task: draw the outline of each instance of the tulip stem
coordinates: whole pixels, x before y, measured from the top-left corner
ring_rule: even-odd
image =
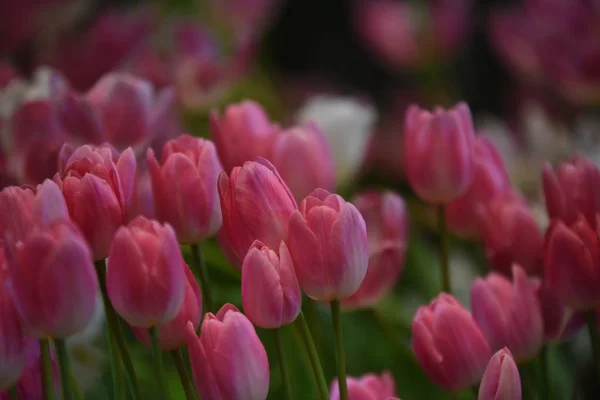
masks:
[[[277,353],[278,360],[281,372],[282,378],[282,384],[284,388],[285,396],[286,400],[292,400],[293,397],[290,379],[289,372],[286,365],[284,354],[284,349],[281,336],[280,328],[273,329]]]
[[[539,360],[541,368],[542,380],[542,399],[546,400],[549,398],[550,388],[549,378],[548,363],[548,344],[543,346],[541,351]]]
[[[61,383],[63,396],[63,400],[73,400],[72,383],[72,378],[71,373],[70,362],[65,343],[64,339],[54,339],[54,342],[57,352]]]
[[[18,391],[16,384],[9,389],[9,399],[12,400],[19,400]]]
[[[446,220],[446,214],[444,205],[440,205],[438,209],[438,217],[440,241],[440,254],[442,274],[442,290],[450,295],[452,293],[451,284],[450,268],[449,257],[449,241]]]
[[[598,323],[595,310],[591,310],[586,312],[586,318],[588,330],[589,334],[594,358],[598,375],[598,378],[600,378],[600,335],[597,327]]]
[[[191,248],[194,264],[201,288],[204,306],[203,309],[209,312],[214,311],[213,306],[213,299],[209,283],[209,279],[205,261],[200,247],[197,243],[190,246]],[[205,313],[203,310],[203,314]]]
[[[40,344],[41,360],[42,383],[43,397],[44,400],[53,400],[55,396],[53,384],[54,378],[52,363],[50,352],[49,339],[40,339],[39,344]]]
[[[334,333],[336,344],[337,366],[338,383],[340,395],[340,400],[348,400],[348,392],[346,378],[346,372],[344,348],[341,321],[340,301],[335,300],[331,302],[332,321],[334,329]]]
[[[329,394],[327,384],[316,348],[303,312],[300,312],[296,322],[299,326],[312,367],[313,373],[317,382],[317,387],[321,400],[329,400]]]
[[[157,327],[153,327],[149,329],[150,337],[155,370],[155,375],[158,380],[160,399],[168,399],[168,395],[167,386],[164,373],[162,357],[161,351],[159,343],[159,336]]]
[[[180,349],[169,351],[172,357],[183,388],[186,396],[186,400],[196,400],[197,396],[195,390],[193,386],[187,369],[185,365],[183,357]]]

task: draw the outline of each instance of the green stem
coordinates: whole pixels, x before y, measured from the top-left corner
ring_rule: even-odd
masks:
[[[53,400],[55,396],[53,384],[54,382],[54,377],[51,357],[50,352],[49,339],[40,339],[41,364],[43,399],[46,400]]]
[[[318,354],[305,318],[303,312],[300,313],[296,321],[297,326],[299,326],[301,335],[302,335],[312,367],[313,373],[317,382],[317,387],[321,400],[328,400],[329,396],[328,387],[319,358]]]
[[[107,293],[106,282],[106,269],[105,260],[95,261],[95,265],[101,291],[106,318],[106,326],[110,359],[110,363],[113,386],[114,399],[119,400],[125,399],[125,386],[123,378],[123,366],[121,362],[116,336],[115,320],[113,316],[115,313]]]
[[[209,283],[208,273],[202,252],[200,247],[197,243],[190,246],[191,248],[194,264],[201,288],[203,300],[203,310],[207,310],[209,312],[214,311],[213,306],[214,306],[213,299]],[[203,311],[203,315],[205,312]]]
[[[442,273],[442,290],[450,295],[452,293],[451,284],[450,270],[449,259],[449,244],[446,220],[445,209],[445,205],[440,205],[438,209],[438,217],[440,241],[440,254]]]
[[[592,310],[586,312],[586,317],[587,325],[591,343],[593,355],[598,375],[598,379],[600,379],[600,335],[598,329],[598,323],[596,315],[596,311]]]
[[[12,400],[19,400],[18,391],[16,384],[9,389],[9,399]]]
[[[157,327],[153,327],[149,329],[150,337],[155,370],[155,375],[158,380],[159,388],[159,398],[166,400],[168,396],[167,386],[164,373],[161,350],[159,343],[159,336]]]
[[[549,344],[545,344],[542,348],[539,361],[540,361],[542,380],[542,399],[546,400],[549,399],[550,387],[549,375],[548,366],[548,358]]]
[[[131,387],[131,392],[133,396],[134,400],[140,400],[142,399],[133,362],[128,348],[123,330],[121,321],[115,310],[111,308],[111,318],[113,321],[112,325],[115,327],[115,338],[118,349]]]
[[[187,399],[188,400],[197,400],[196,392],[192,384],[188,371],[186,367],[180,350],[171,350],[170,353],[172,357],[178,374]]]
[[[523,397],[524,400],[538,400],[538,395],[536,390],[535,375],[535,364],[532,362],[528,362],[530,363],[523,364],[520,369],[521,379],[522,383]]]
[[[340,314],[341,314],[340,307],[340,302],[335,300],[331,302],[332,319],[334,330],[335,339],[336,345],[337,365],[338,385],[339,383],[340,400],[348,400],[348,393],[346,377],[346,372],[344,348]]]
[[[306,296],[304,296],[302,305],[306,314],[305,316],[310,329],[317,353],[319,357],[319,361],[323,363],[322,340],[322,330],[319,329],[319,314],[318,305],[317,301],[313,300]]]
[[[284,353],[284,349],[281,336],[280,328],[276,328],[274,331],[274,336],[276,347],[278,360],[281,372],[282,378],[282,383],[284,388],[285,398],[288,400],[292,400],[293,398],[291,384],[290,379],[285,360]]]
[[[70,362],[65,343],[64,339],[55,339],[54,341],[57,352],[60,374],[63,397],[63,400],[73,400],[72,383],[72,378],[71,373]]]

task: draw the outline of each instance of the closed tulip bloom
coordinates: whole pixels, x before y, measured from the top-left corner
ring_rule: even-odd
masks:
[[[418,309],[412,323],[412,347],[417,360],[429,378],[443,388],[453,391],[459,391],[470,387],[479,382],[492,354],[486,338],[469,312],[453,297],[445,293],[442,293],[427,306],[423,306]]]
[[[395,382],[392,375],[388,372],[384,372],[379,376],[375,374],[367,374],[359,378],[347,377],[348,397],[349,400],[381,400],[390,398],[396,394]],[[331,385],[330,392],[330,400],[340,400],[338,380],[335,378]]]
[[[510,351],[505,347],[493,355],[489,362],[482,379],[479,389],[478,396],[478,400],[521,400],[522,396],[521,387],[521,381],[519,371]]]
[[[201,397],[207,399],[236,400],[266,400],[269,388],[269,365],[266,352],[250,321],[231,304],[225,304],[216,315],[209,313],[205,315],[199,339],[196,334],[192,323],[188,324],[187,332],[188,336],[188,347],[194,383]]]
[[[280,132],[276,137],[270,158],[284,180],[288,185],[296,200],[300,201],[314,190],[320,188],[332,191],[335,187],[334,162],[329,145],[322,132],[314,122],[303,126],[299,126]]]
[[[365,222],[356,207],[339,196],[322,189],[317,189],[301,203],[300,207],[291,214],[289,222],[289,235],[287,241],[294,263],[301,288],[308,296],[316,300],[327,302],[344,300],[357,292],[367,272],[369,261],[367,235]]]
[[[543,173],[544,195],[549,218],[562,220],[566,224],[573,224],[581,213],[591,227],[596,227],[596,216],[600,211],[600,172],[597,166],[590,160],[581,156],[576,156],[570,161],[559,165],[555,173],[549,163],[544,166]]]
[[[129,148],[116,158],[115,151],[107,146],[95,147],[86,144],[74,150],[65,144],[61,151],[59,174],[55,175],[55,180],[61,188],[67,204],[71,218],[79,228],[90,245],[93,253],[94,260],[101,260],[107,257],[111,242],[118,228],[127,222],[128,210],[135,183],[136,163],[133,151]]]
[[[492,351],[497,351],[507,346],[514,355],[517,361],[529,361],[538,354],[544,343],[544,328],[540,304],[536,292],[537,286],[528,279],[523,269],[515,264],[512,269],[513,283],[505,277],[493,272],[484,279],[478,277],[471,289],[471,297],[472,313],[475,320],[488,340]]]
[[[28,335],[40,338],[65,338],[83,330],[93,318],[97,305],[97,296],[99,288],[90,250],[87,244],[71,221],[58,220],[46,226],[35,226],[23,241],[5,243],[10,275],[8,288],[13,297],[24,328]]]
[[[171,351],[183,347],[187,342],[187,325],[190,321],[196,330],[200,326],[202,310],[202,298],[200,288],[190,268],[186,266],[185,271],[186,283],[183,303],[174,319],[158,327],[159,347],[164,351]],[[150,346],[150,337],[147,329],[132,327],[132,331],[138,339],[148,346]]]
[[[125,321],[133,326],[147,329],[168,323],[176,317],[184,301],[186,283],[185,264],[172,227],[138,216],[129,225],[121,227],[117,232],[110,249],[107,271],[107,292],[113,306]]]
[[[221,226],[222,222],[220,202],[217,187],[217,181],[222,168],[217,156],[214,145],[209,141],[187,135],[183,135],[166,143],[163,149],[161,166],[157,161],[152,150],[148,148],[147,159],[152,180],[152,184],[155,201],[155,208],[158,219],[172,225],[176,232],[180,243],[193,244],[214,235]]]
[[[246,161],[253,161],[258,157],[269,157],[275,136],[279,129],[277,125],[272,124],[263,108],[257,103],[250,101],[245,101],[238,104],[229,105],[226,109],[223,116],[219,116],[218,112],[214,110],[210,114],[211,129],[214,141],[220,158],[226,171],[230,172],[234,167],[242,166]]]
[[[438,107],[432,112],[425,110],[413,105],[408,108],[405,119],[404,138],[404,154],[406,165],[406,172],[408,180],[416,194],[425,201],[435,204],[444,204],[456,199],[465,193],[473,178],[473,149],[475,137],[471,113],[468,106],[464,103],[460,103],[448,111]]]
[[[11,186],[0,190],[0,233],[1,235],[0,240],[4,239],[6,235],[10,235],[15,240],[23,239],[28,233],[34,224],[33,207],[35,196],[35,192],[32,187],[26,186],[21,187]]]
[[[259,241],[255,241],[244,259],[242,267],[242,302],[244,310],[247,316],[254,325],[267,329],[274,329],[293,322],[300,312],[302,299],[299,285],[295,274],[293,262],[287,247],[284,242],[280,243],[278,254]]]
[[[600,307],[600,254],[599,242],[597,234],[589,225],[584,217],[580,216],[574,223],[569,226],[560,221],[554,223],[547,231],[545,249],[545,277],[547,286],[552,290],[559,300],[563,301],[566,305],[578,310],[588,310]]]
[[[229,177],[222,171],[218,181],[218,185],[223,221],[223,226],[219,236],[220,241],[234,265],[239,266],[254,240],[259,240],[271,249],[279,249],[280,242],[286,239],[288,231],[288,220],[290,215],[297,207],[295,200],[287,186],[275,168],[267,160],[259,159],[255,162],[247,162],[241,167],[234,168]]]
[[[370,191],[359,195],[353,202],[366,222],[369,256],[369,266],[363,282],[356,293],[341,303],[343,308],[358,308],[371,306],[375,304],[388,293],[395,285],[403,269],[408,231],[408,220],[405,203],[399,195],[389,191],[382,192]]]

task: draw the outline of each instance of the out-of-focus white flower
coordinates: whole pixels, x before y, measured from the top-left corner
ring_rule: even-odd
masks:
[[[348,184],[355,176],[364,161],[368,143],[376,121],[377,115],[373,106],[361,102],[353,98],[324,96],[317,96],[310,99],[302,106],[297,115],[298,122],[302,124],[313,121],[323,130],[333,152],[335,162],[337,185],[342,186]]]

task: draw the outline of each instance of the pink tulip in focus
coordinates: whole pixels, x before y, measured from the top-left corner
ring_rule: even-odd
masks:
[[[490,201],[487,206],[480,210],[481,216],[481,223],[480,230],[487,257],[493,269],[510,277],[510,269],[515,262],[524,268],[528,274],[541,274],[543,267],[543,237],[534,215],[520,194],[512,190],[499,195]]]
[[[373,374],[367,374],[359,378],[347,376],[348,400],[379,400],[388,399],[392,396],[396,395],[395,383],[392,375],[388,372],[383,372],[380,376]],[[334,379],[331,385],[330,392],[330,400],[340,400],[338,380]]]
[[[230,172],[235,167],[241,166],[247,161],[253,161],[258,157],[269,157],[275,136],[279,129],[277,125],[272,124],[263,108],[257,103],[250,101],[245,101],[241,103],[229,105],[225,110],[224,115],[220,116],[217,111],[212,111],[210,118],[212,135],[221,161],[226,172]]]
[[[221,208],[217,186],[217,181],[222,168],[217,156],[214,145],[210,141],[186,135],[182,135],[176,139],[167,142],[163,149],[161,166],[158,162],[150,148],[147,153],[147,159],[152,181],[155,204],[155,209],[158,219],[169,223],[173,226],[177,234],[179,242],[185,244],[195,244],[215,234],[222,224]]]
[[[10,279],[7,284],[27,334],[39,338],[65,338],[81,331],[88,325],[95,313],[99,288],[90,250],[87,243],[70,221],[56,220],[48,225],[34,227],[23,240],[5,242],[7,259],[10,272]]]
[[[298,207],[289,189],[275,168],[267,160],[259,159],[255,162],[247,162],[241,167],[234,168],[229,177],[223,171],[219,177],[218,186],[223,222],[223,226],[219,234],[219,239],[223,248],[236,266],[240,265],[247,252],[254,240],[258,240],[271,249],[279,249],[280,242],[286,239],[288,232],[288,221],[290,214]]]
[[[570,162],[561,164],[554,174],[550,164],[546,164],[543,171],[544,193],[548,214],[551,219],[558,219],[569,225],[575,222],[581,213],[591,227],[596,228],[596,216],[600,211],[600,170],[592,161],[580,156],[576,156]]]
[[[487,366],[480,385],[478,395],[478,400],[521,400],[522,396],[521,387],[521,380],[518,368],[509,349],[505,347],[493,355]]]
[[[130,147],[117,158],[114,150],[107,146],[96,147],[88,145],[73,149],[66,145],[61,149],[59,172],[54,178],[61,188],[67,203],[70,216],[79,228],[90,245],[95,260],[100,260],[107,257],[110,244],[118,228],[127,222],[128,210],[134,187],[136,168],[136,163],[133,152]]]
[[[399,195],[389,191],[383,192],[369,191],[359,195],[353,202],[366,222],[369,256],[369,266],[363,282],[356,293],[341,303],[343,308],[360,308],[374,305],[394,287],[403,269],[408,233],[408,220],[405,203]]]
[[[541,308],[536,292],[537,286],[528,279],[523,269],[516,264],[512,268],[513,280],[512,284],[505,276],[492,272],[485,279],[477,278],[471,289],[471,301],[473,317],[488,340],[492,351],[497,351],[505,347],[509,348],[518,362],[526,362],[536,357],[544,343],[544,327]]]
[[[129,225],[119,228],[111,245],[107,269],[107,292],[113,306],[123,319],[132,326],[146,329],[168,323],[176,317],[184,301],[186,284],[185,264],[174,231],[171,226],[158,223],[140,216],[135,218]]]
[[[200,326],[202,310],[202,298],[200,288],[190,268],[186,266],[185,271],[186,281],[184,298],[183,303],[174,319],[167,323],[158,327],[158,335],[160,348],[164,351],[171,351],[183,347],[187,342],[187,325],[189,321],[196,330]],[[136,337],[146,345],[150,346],[151,341],[147,329],[132,327],[132,330]]]
[[[429,378],[438,385],[447,390],[458,391],[468,388],[479,382],[492,354],[490,348],[484,335],[469,312],[453,297],[445,293],[442,293],[427,306],[423,306],[418,309],[412,324],[412,348],[419,363]]]
[[[449,230],[458,235],[465,237],[478,237],[482,218],[486,216],[480,212],[490,200],[507,190],[510,186],[509,178],[501,156],[491,141],[485,135],[480,135],[475,138],[474,154],[473,179],[467,190],[462,196],[448,204],[446,208],[446,218]]]
[[[242,302],[244,310],[248,318],[255,325],[265,329],[274,329],[293,322],[300,312],[302,300],[301,293],[294,269],[294,265],[287,247],[283,241],[280,243],[278,254],[259,241],[255,241],[250,248],[243,262],[242,269]]]
[[[0,190],[0,233],[1,235],[0,240],[4,240],[7,234],[15,240],[23,240],[32,228],[34,223],[33,210],[33,204],[35,200],[35,192],[31,187],[27,186],[19,187],[11,186]]]
[[[231,304],[225,304],[216,315],[209,313],[205,315],[202,325],[200,338],[196,336],[193,324],[189,323],[187,327],[188,347],[193,378],[196,388],[203,399],[242,400],[266,400],[269,388],[269,364],[266,352],[250,321]]]
[[[409,107],[406,114],[404,132],[404,154],[407,178],[413,189],[420,198],[427,202],[435,204],[444,204],[457,199],[465,193],[471,183],[473,176],[474,131],[471,113],[468,106],[464,103],[460,103],[448,111],[438,107],[432,112],[422,109],[415,105]]]
[[[546,233],[545,254],[545,274],[546,284],[559,300],[576,310],[589,310],[600,307],[600,253],[598,234],[591,228],[584,217],[580,216],[574,223],[569,226],[560,221],[554,222]]]
[[[300,201],[314,190],[320,188],[332,191],[335,187],[334,161],[328,142],[321,131],[315,123],[302,127],[295,127],[281,132],[277,135],[270,159],[294,195],[297,201]]]

